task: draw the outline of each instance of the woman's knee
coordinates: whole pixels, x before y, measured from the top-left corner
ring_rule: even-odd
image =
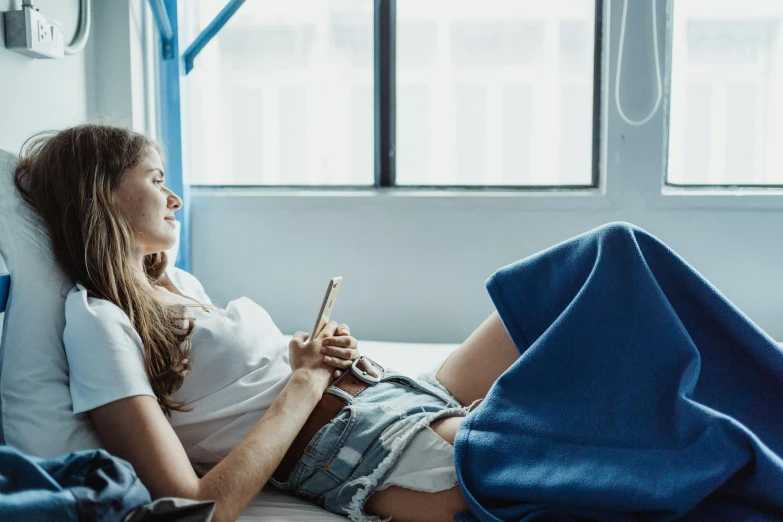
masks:
[[[639,232],[645,232],[641,229],[632,223],[620,221],[615,221],[602,225],[595,230],[603,236],[611,238],[616,237],[631,237]]]
[[[649,238],[656,239],[653,235],[637,226],[627,222],[618,221],[605,224],[597,228],[590,232],[598,243],[614,250],[626,248],[637,249],[641,238],[646,243]]]

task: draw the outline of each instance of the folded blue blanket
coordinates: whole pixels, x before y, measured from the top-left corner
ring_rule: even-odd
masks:
[[[641,229],[624,223],[609,224],[498,270],[485,285],[521,357],[498,379],[483,403],[464,421],[455,439],[455,459],[459,481],[472,513],[482,521],[662,520],[783,520],[783,350],[666,245]]]

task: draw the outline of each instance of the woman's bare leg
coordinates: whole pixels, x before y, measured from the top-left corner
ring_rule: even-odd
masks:
[[[469,405],[474,401],[484,397],[497,378],[504,372],[519,358],[520,354],[507,332],[497,312],[493,312],[462,344],[446,361],[436,376],[437,380],[463,405]]]
[[[392,522],[451,522],[455,514],[469,510],[458,485],[450,489],[435,493],[416,491],[396,486],[391,487],[374,493],[364,506],[364,511],[369,514],[377,516],[384,519],[392,516]],[[431,428],[446,441],[453,445],[456,432],[464,417],[448,417],[432,423]]]
[[[496,379],[518,359],[519,353],[504,327],[498,314],[494,311],[446,361],[436,376],[437,380],[462,404],[467,405],[478,399],[483,398]],[[365,512],[384,518],[392,517],[393,522],[407,522],[452,521],[454,515],[468,509],[458,486],[438,493],[430,493],[410,490],[400,487],[392,486],[384,490],[376,492],[365,505]],[[463,417],[451,417],[435,421],[430,427],[443,439],[452,444]]]
[[[504,327],[498,314],[494,311],[446,361],[436,376],[437,380],[462,404],[467,405],[478,399],[483,398],[496,379],[518,359],[519,353]],[[468,509],[459,486],[436,493],[421,492],[395,486],[372,494],[364,508],[365,512],[383,518],[392,517],[393,522],[420,522],[452,521],[454,515]],[[431,428],[442,438],[452,444],[463,417],[449,417],[432,423]]]

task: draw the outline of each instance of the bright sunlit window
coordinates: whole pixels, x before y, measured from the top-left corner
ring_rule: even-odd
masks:
[[[595,2],[583,0],[426,0],[397,0],[397,183],[408,185],[588,185],[592,184]]]
[[[674,185],[783,185],[783,33],[783,2],[775,0],[676,0],[673,4],[672,76],[668,182]]]
[[[246,2],[197,57],[194,68],[183,81],[183,142],[188,146],[184,152],[189,183],[211,185],[319,185],[332,184],[371,185],[374,179],[373,168],[373,3],[363,0],[292,0],[284,2]],[[180,3],[180,19],[189,41],[193,40],[225,4],[225,0],[190,0]]]
[[[396,185],[592,186],[594,177],[594,93],[596,2],[581,0],[396,0],[396,104],[392,104],[396,120],[395,175]],[[283,2],[246,2],[197,57],[194,69],[183,80],[183,137],[186,178],[193,185],[373,185],[375,181],[376,133],[374,2],[367,0],[290,0]],[[192,41],[225,5],[225,0],[180,0],[179,24],[187,42]]]

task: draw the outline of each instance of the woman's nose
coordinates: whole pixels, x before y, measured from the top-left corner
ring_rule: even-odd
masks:
[[[182,207],[183,202],[182,202],[181,198],[171,191],[170,194],[168,198],[168,207],[173,209],[176,210]]]

